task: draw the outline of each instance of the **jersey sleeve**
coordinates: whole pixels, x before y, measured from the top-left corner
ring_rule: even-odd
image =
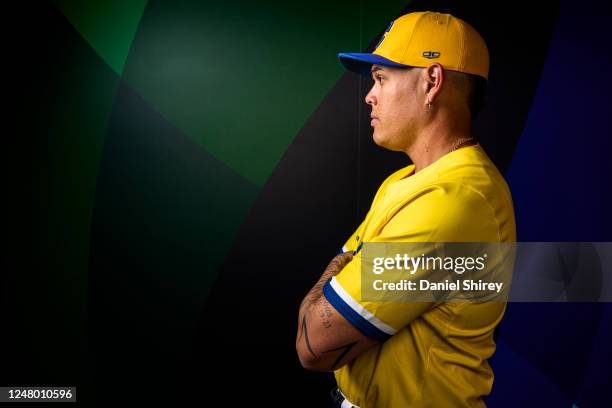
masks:
[[[416,198],[393,209],[388,220],[378,235],[369,242],[478,242],[495,241],[499,235],[496,220],[485,198],[466,187],[460,192],[461,185],[433,185]],[[329,303],[347,320],[365,335],[375,340],[385,341],[433,306],[434,302],[389,301],[385,302],[363,301],[362,296],[361,280],[362,260],[362,251],[355,255],[339,274],[335,276],[324,285],[323,292]]]
[[[347,252],[353,252],[357,250],[361,242],[362,236],[361,238],[363,228],[365,221],[363,221],[357,229],[353,233],[345,242],[340,249],[339,254]]]
[[[365,223],[365,219],[367,219],[370,212],[375,205],[378,199],[384,194],[385,190],[390,182],[396,179],[400,173],[405,172],[405,169],[400,169],[387,177],[381,184],[374,197],[372,202],[372,206],[368,212],[364,220],[359,226],[344,243],[340,249],[339,254],[347,252],[354,252],[358,251],[362,242],[363,232],[363,228]]]

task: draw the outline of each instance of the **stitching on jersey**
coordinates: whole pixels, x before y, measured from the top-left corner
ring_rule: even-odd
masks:
[[[444,327],[444,338],[448,337],[450,330],[450,325],[455,321],[458,316],[460,311],[464,309],[470,302],[462,304],[458,309],[452,311],[454,312],[452,317],[447,319],[447,321]],[[436,336],[432,342],[427,350],[427,360],[425,366],[425,372],[429,371],[430,364],[431,358],[431,350],[443,340],[440,336]],[[425,381],[425,376],[423,376],[423,380],[418,390],[418,399],[414,402],[422,401],[423,393],[423,389]]]

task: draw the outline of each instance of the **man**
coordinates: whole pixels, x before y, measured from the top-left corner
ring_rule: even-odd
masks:
[[[343,246],[343,252],[332,260],[318,282],[307,295],[300,306],[296,347],[302,366],[311,370],[334,371],[339,389],[332,393],[338,406],[377,407],[484,407],[482,399],[492,388],[493,374],[487,360],[495,350],[493,333],[505,310],[505,302],[398,302],[383,304],[361,300],[360,283],[361,246],[364,242],[513,242],[516,238],[514,214],[510,192],[503,178],[481,147],[471,136],[471,121],[480,104],[483,83],[488,79],[489,57],[485,43],[478,33],[465,22],[448,14],[420,12],[405,15],[392,22],[372,54],[340,53],[339,57],[346,69],[373,77],[374,84],[364,100],[371,108],[374,143],[391,150],[405,152],[413,163],[389,176],[381,185],[365,219]]]

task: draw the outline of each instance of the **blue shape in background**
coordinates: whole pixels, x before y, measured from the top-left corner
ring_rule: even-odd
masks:
[[[506,176],[514,197],[519,241],[612,241],[612,195],[608,178],[612,173],[612,161],[609,157],[612,145],[609,127],[612,88],[609,71],[612,66],[612,55],[609,39],[610,6],[589,1],[574,4],[562,0],[556,29],[549,49],[549,53],[527,123]],[[610,304],[598,303],[536,303],[522,304],[514,303],[509,305],[500,329],[498,350],[490,362],[496,375],[493,392],[485,401],[491,407],[540,406],[569,406],[574,402],[579,406],[600,406],[612,384],[609,373],[612,338],[612,310]],[[520,43],[517,47],[517,61],[528,63],[528,56],[520,56]],[[558,390],[551,388],[554,383]]]

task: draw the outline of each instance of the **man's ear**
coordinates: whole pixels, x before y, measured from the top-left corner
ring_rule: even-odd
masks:
[[[443,67],[438,63],[434,63],[423,70],[424,79],[426,87],[426,92],[425,105],[433,105],[442,88],[442,83],[443,85],[445,79],[445,75]]]

